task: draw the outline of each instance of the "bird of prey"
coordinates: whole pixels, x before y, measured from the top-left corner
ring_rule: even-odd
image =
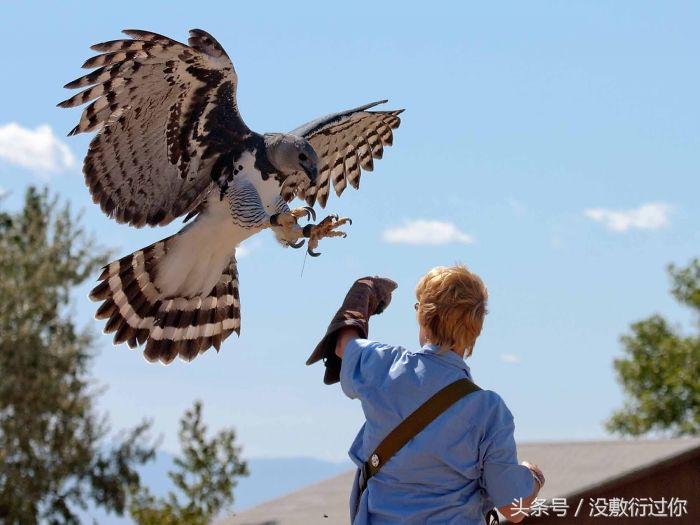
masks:
[[[95,203],[111,218],[135,227],[165,225],[184,215],[186,224],[178,233],[106,265],[89,297],[100,304],[95,318],[106,320],[105,333],[114,333],[114,344],[127,343],[131,349],[143,344],[146,360],[169,363],[176,357],[189,361],[212,346],[218,351],[222,343],[233,331],[240,335],[240,303],[235,251],[237,244],[269,227],[282,245],[298,248],[308,239],[308,253],[314,256],[320,238],[346,236],[339,228],[351,220],[331,215],[316,224],[298,225],[300,219],[316,220],[313,204],[325,207],[331,184],[339,197],[348,184],[358,189],[362,170],[372,171],[374,159],[382,158],[383,148],[392,144],[392,130],[400,125],[400,111],[368,111],[385,100],[320,118],[287,133],[259,134],[249,129],[241,118],[236,99],[237,73],[223,48],[210,34],[198,29],[190,31],[188,45],[149,31],[125,30],[126,38],[92,45],[99,54],[83,63],[83,68],[97,68],[64,87],[87,88],[58,105],[67,108],[89,103],[70,135],[95,131],[83,165],[85,180]],[[305,199],[307,206],[291,209],[287,204],[295,198]]]

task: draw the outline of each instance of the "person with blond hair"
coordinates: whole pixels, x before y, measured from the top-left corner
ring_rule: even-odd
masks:
[[[352,525],[375,524],[483,524],[495,506],[509,521],[520,522],[545,482],[540,468],[525,462],[518,464],[514,435],[513,416],[499,395],[474,385],[469,367],[464,360],[472,354],[486,317],[488,293],[481,279],[462,265],[435,268],[422,277],[416,288],[416,316],[419,327],[420,350],[409,350],[367,339],[369,316],[381,313],[389,304],[396,283],[387,278],[365,277],[354,283],[307,364],[323,359],[326,365],[324,383],[331,384],[340,381],[343,392],[350,398],[360,400],[366,419],[348,453],[358,469],[350,501]],[[463,391],[455,395],[455,385]]]

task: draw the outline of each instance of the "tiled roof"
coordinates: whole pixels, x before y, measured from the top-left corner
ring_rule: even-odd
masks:
[[[545,474],[547,482],[540,496],[547,498],[568,496],[612,480],[616,478],[645,468],[693,449],[700,448],[700,438],[680,439],[593,441],[524,443],[518,447],[519,459],[537,464]]]
[[[547,483],[541,494],[545,498],[569,496],[654,465],[700,447],[700,438],[678,439],[557,442],[524,443],[518,446],[519,459],[538,464],[546,475]],[[282,497],[266,502],[241,513],[218,521],[215,525],[282,525],[347,524],[349,519],[348,500],[354,472],[348,472],[304,488]]]

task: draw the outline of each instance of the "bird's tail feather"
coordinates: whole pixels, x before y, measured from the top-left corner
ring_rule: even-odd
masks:
[[[102,302],[95,315],[96,319],[107,319],[104,333],[114,333],[114,344],[126,343],[132,348],[145,344],[144,356],[150,361],[159,361],[168,365],[177,355],[188,362],[212,346],[219,350],[222,342],[233,332],[240,333],[240,306],[235,251],[217,283],[208,294],[191,297],[165,297],[155,285],[159,262],[167,252],[171,236],[106,265],[99,279],[100,283],[88,295],[93,301]]]

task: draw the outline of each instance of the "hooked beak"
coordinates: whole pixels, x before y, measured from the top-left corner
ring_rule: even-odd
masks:
[[[317,167],[315,166],[311,168],[309,168],[303,167],[304,171],[309,178],[312,183],[316,182],[317,174]]]

